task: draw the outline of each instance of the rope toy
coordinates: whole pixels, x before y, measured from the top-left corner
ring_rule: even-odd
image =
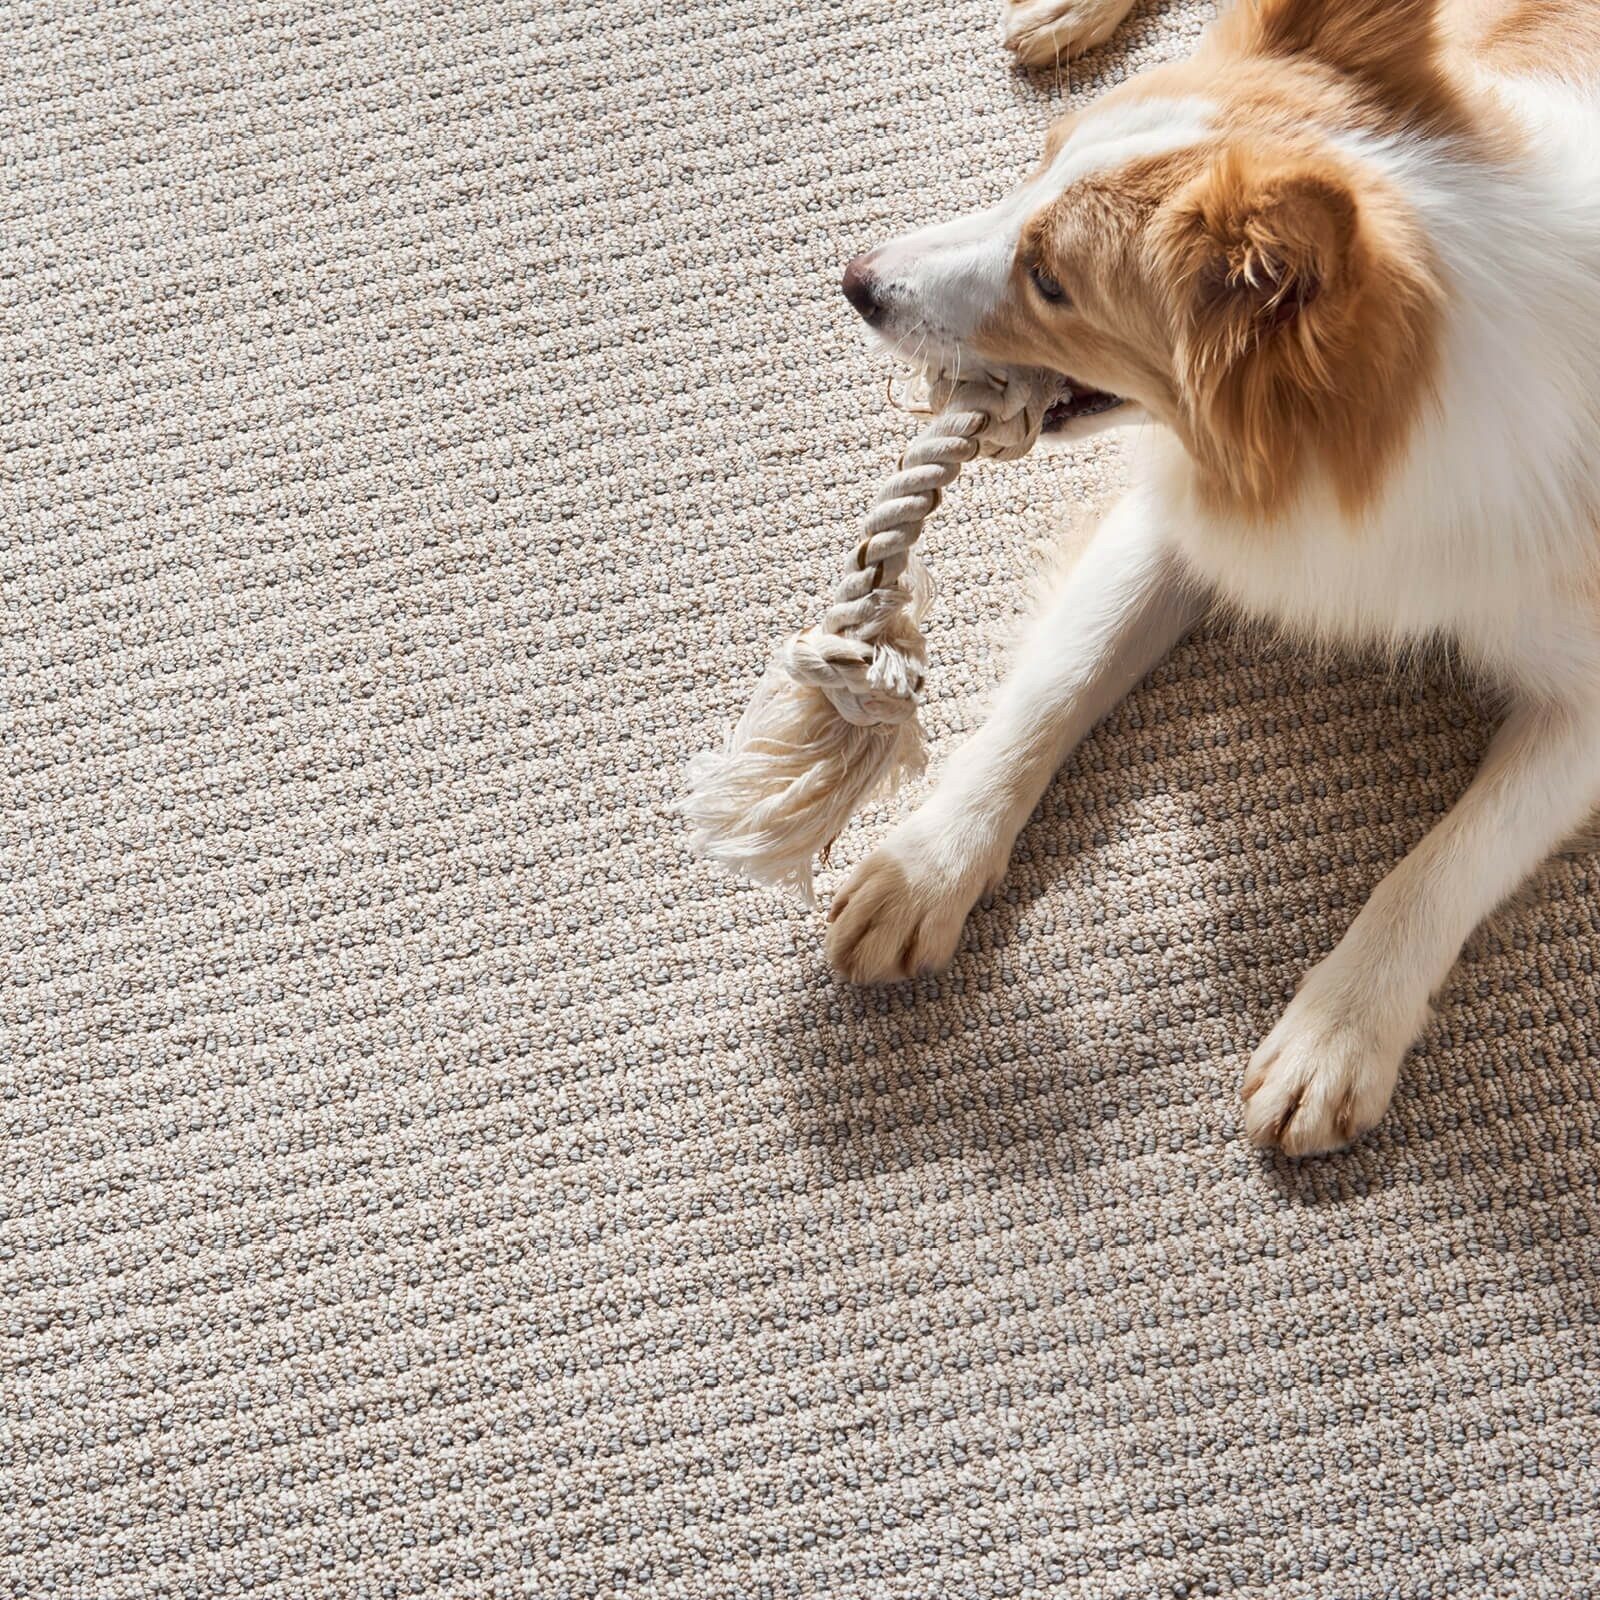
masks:
[[[921,771],[925,763],[924,735],[917,715],[927,653],[920,626],[932,592],[912,547],[946,489],[976,455],[1014,460],[1031,450],[1060,381],[1041,374],[1012,372],[961,381],[935,380],[928,388],[936,412],[914,437],[865,518],[862,536],[820,622],[781,646],[720,752],[703,752],[689,763],[689,792],[683,803],[695,853],[767,885],[794,888],[813,903],[812,860],[826,853],[853,814],[878,793]]]

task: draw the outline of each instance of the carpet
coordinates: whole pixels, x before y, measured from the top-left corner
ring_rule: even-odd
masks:
[[[1250,639],[1207,633],[1183,647],[1067,765],[946,975],[869,993],[829,977],[817,916],[688,860],[673,809],[683,761],[736,713],[772,642],[805,619],[904,432],[835,286],[841,261],[899,226],[991,198],[1031,163],[1047,119],[1141,64],[1184,51],[1210,5],[1142,8],[1114,43],[1058,78],[1010,68],[987,0],[595,7],[438,0],[28,1],[0,18],[0,347],[0,912],[0,1592],[14,1600],[720,1597],[1580,1597],[1600,1570],[1596,859],[1566,855],[1471,943],[1381,1127],[1346,1156],[1294,1165],[1243,1143],[1235,1094],[1247,1052],[1371,887],[1462,788],[1486,737],[1485,708],[1444,682],[1299,661]],[[1135,440],[967,474],[927,540],[939,583],[929,718],[936,758],[978,718],[1027,595],[1030,553],[1109,493]],[[884,807],[845,837],[825,891],[882,829]]]

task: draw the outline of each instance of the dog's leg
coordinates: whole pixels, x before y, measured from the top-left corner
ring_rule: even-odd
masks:
[[[1002,41],[1025,65],[1046,66],[1061,62],[1107,40],[1131,8],[1132,0],[1003,0]]]
[[[1583,706],[1520,705],[1499,732],[1480,771],[1456,806],[1380,884],[1334,951],[1307,975],[1297,995],[1251,1060],[1244,1080],[1245,1126],[1251,1140],[1299,1156],[1340,1147],[1377,1122],[1389,1102],[1402,1057],[1426,1020],[1431,993],[1443,982],[1469,932],[1600,805],[1600,705],[1600,700]]]
[[[1133,491],[1109,515],[1038,621],[987,722],[949,760],[927,802],[893,828],[882,846],[857,868],[832,902],[827,957],[846,976],[858,982],[892,981],[948,963],[971,905],[1001,877],[1014,839],[1065,756],[1166,652],[1198,614],[1199,600],[1178,574],[1153,505],[1143,491]]]

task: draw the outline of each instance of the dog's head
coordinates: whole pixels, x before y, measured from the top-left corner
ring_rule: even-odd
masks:
[[[1436,67],[1430,3],[1416,0],[1241,0],[1191,62],[1141,75],[1051,130],[1040,165],[1022,186],[988,210],[907,234],[850,262],[843,279],[846,297],[900,356],[941,372],[1022,366],[1049,369],[1063,380],[1045,427],[1070,436],[1145,414],[1177,431],[1210,494],[1256,516],[1272,512],[1320,466],[1350,508],[1370,495],[1430,385],[1440,294],[1427,238],[1390,175],[1362,153],[1376,140],[1410,131],[1462,141],[1473,134],[1465,111]]]

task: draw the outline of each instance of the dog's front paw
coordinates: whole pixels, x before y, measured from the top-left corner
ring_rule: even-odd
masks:
[[[1321,967],[1309,974],[1303,987],[1251,1058],[1242,1086],[1246,1135],[1257,1145],[1276,1146],[1296,1158],[1342,1148],[1377,1123],[1389,1104],[1402,1058],[1423,1019],[1416,1013],[1384,1014],[1377,1008],[1352,1002],[1344,985],[1328,979]]]
[[[859,865],[837,893],[830,907],[826,957],[839,974],[856,983],[888,983],[944,968],[953,957],[968,911],[1000,871],[988,855],[963,842],[958,830],[929,829],[914,816],[893,832],[881,847]]]
[[[1068,59],[1106,40],[1130,8],[1131,0],[1006,0],[1002,23],[1002,42],[1023,63],[1031,66],[1050,65]]]

